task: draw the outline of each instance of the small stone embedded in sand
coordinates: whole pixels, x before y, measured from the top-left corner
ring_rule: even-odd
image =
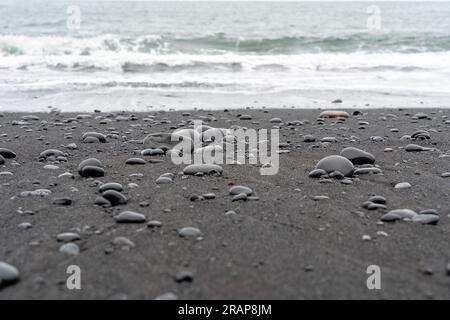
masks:
[[[445,172],[441,174],[441,177],[444,178],[449,178],[450,176],[450,172]]]
[[[53,199],[53,204],[63,206],[70,206],[72,203],[72,199],[68,197],[58,197]]]
[[[433,225],[437,224],[439,220],[439,216],[434,214],[419,214],[415,216],[412,219],[413,222],[417,222],[423,224],[433,224]]]
[[[380,168],[374,167],[368,167],[364,168],[359,168],[355,169],[354,174],[355,175],[375,174],[382,174],[382,170]]]
[[[423,130],[419,130],[415,132],[410,136],[410,138],[416,140],[430,140],[431,138],[431,137],[428,131]]]
[[[16,154],[12,151],[10,149],[4,148],[0,148],[0,156],[4,157],[6,159],[11,159],[16,158]]]
[[[428,151],[431,149],[423,147],[419,145],[414,144],[410,144],[406,146],[405,149],[408,152],[415,152]]]
[[[370,164],[374,164],[375,162],[375,157],[370,153],[354,147],[348,147],[346,148],[345,148],[341,151],[340,155],[348,159],[355,165]]]
[[[141,158],[129,158],[131,159],[127,159],[125,163],[128,165],[145,165],[147,163],[146,160],[145,160]]]
[[[252,116],[250,115],[241,115],[240,118],[240,120],[252,120]]]
[[[50,158],[55,160],[59,157],[65,157],[65,153],[59,150],[55,149],[48,149],[40,153],[39,158],[39,160],[43,160],[44,161],[49,159]]]
[[[117,237],[113,239],[112,243],[113,245],[121,250],[128,251],[136,246],[134,242],[129,239],[125,237]]]
[[[116,216],[113,218],[119,223],[142,223],[146,221],[146,219],[145,215],[131,211],[125,211],[120,213]]]
[[[105,172],[102,167],[103,167],[102,163],[97,159],[95,158],[91,158],[83,161],[79,164],[78,169],[80,176],[85,177],[101,177],[105,175]]]
[[[303,136],[303,141],[306,143],[311,143],[316,141],[316,138],[312,135],[307,135]]]
[[[161,222],[157,220],[152,220],[148,222],[147,225],[148,228],[158,228],[162,227],[162,222]]]
[[[32,224],[28,222],[22,222],[24,223],[20,223],[18,226],[19,229],[23,230],[27,230],[32,228]]]
[[[327,175],[327,172],[325,170],[321,169],[316,169],[312,170],[309,174],[309,177],[314,178],[320,178],[325,175]]]
[[[157,178],[156,183],[157,184],[165,184],[172,183],[173,181],[170,177],[166,176],[161,176]]]
[[[253,190],[248,187],[244,186],[234,186],[229,189],[230,196],[231,195],[245,194],[248,196],[252,195],[253,194]]]
[[[120,205],[125,204],[128,202],[127,198],[121,193],[118,191],[111,189],[109,189],[102,193],[102,197],[110,202],[112,206]]]
[[[337,171],[341,172],[344,176],[348,177],[353,175],[354,169],[354,167],[351,161],[344,157],[336,155],[331,155],[333,156],[328,156],[319,161],[316,166],[316,169],[321,169],[329,173],[336,171]]]
[[[223,170],[221,166],[213,164],[193,164],[189,165],[183,169],[183,173],[186,175],[194,175],[199,173],[208,174],[222,174]]]
[[[77,244],[70,242],[65,244],[64,244],[60,247],[59,251],[62,253],[75,256],[79,254],[80,250]]]
[[[240,201],[247,201],[248,197],[246,193],[241,193],[234,195],[231,200],[233,201],[231,202]]]
[[[43,168],[43,169],[48,170],[58,170],[59,168],[58,166],[54,165],[45,165]]]
[[[80,235],[78,233],[70,232],[65,232],[67,233],[62,233],[57,235],[57,241],[64,242],[71,242],[76,241],[81,239]]]
[[[114,182],[108,182],[110,183],[105,183],[100,186],[98,190],[101,194],[102,193],[108,190],[114,190],[120,192],[123,190],[123,186],[121,184]]]
[[[412,220],[418,214],[414,211],[409,209],[398,209],[390,211],[381,217],[381,220],[387,222],[393,222],[399,220]]]
[[[201,231],[197,228],[193,227],[184,227],[178,231],[179,236],[187,238],[188,237],[197,237],[201,235]]]
[[[268,121],[271,123],[281,123],[283,122],[281,118],[273,118]]]
[[[20,193],[20,197],[36,196],[40,197],[44,197],[49,195],[52,193],[51,190],[45,189],[36,189],[38,190],[30,191],[24,191]]]
[[[347,112],[343,111],[331,110],[327,110],[329,111],[324,111],[320,113],[319,117],[322,118],[334,118],[338,117],[347,118],[349,117],[349,114]]]
[[[156,300],[168,300],[166,301],[174,300],[178,300],[178,296],[171,292],[170,292],[159,295],[153,299]]]
[[[87,132],[83,134],[82,137],[83,142],[88,143],[94,143],[97,141],[103,143],[107,142],[106,141],[106,136],[103,134],[96,132]],[[89,138],[95,138],[93,139],[87,139]]]
[[[17,268],[9,264],[0,261],[0,288],[14,283],[18,281],[19,279],[19,272]]]
[[[193,278],[193,273],[189,271],[181,271],[177,273],[174,278],[177,283],[188,282],[192,282],[194,277]]]
[[[412,187],[410,183],[406,182],[400,182],[402,183],[398,183],[393,187],[396,189],[403,189],[410,188]]]
[[[164,155],[165,153],[163,149],[157,148],[149,148],[151,149],[146,149],[141,151],[141,155],[146,156]]]
[[[387,202],[386,198],[385,198],[381,196],[376,195],[371,197],[367,200],[374,203],[382,204],[386,204]]]

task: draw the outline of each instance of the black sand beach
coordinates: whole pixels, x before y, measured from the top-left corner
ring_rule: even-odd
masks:
[[[286,109],[282,110],[249,109],[245,110],[135,113],[93,113],[88,116],[61,113],[33,114],[5,113],[0,116],[0,147],[12,150],[17,158],[6,158],[0,168],[0,261],[16,267],[21,274],[15,283],[4,283],[0,290],[0,299],[107,299],[111,298],[152,299],[162,295],[184,299],[450,299],[449,251],[450,179],[444,174],[450,171],[450,109],[361,109],[362,114],[354,115],[354,110],[346,110],[350,115],[347,120],[325,119],[322,124],[317,122],[321,110]],[[180,174],[185,166],[175,166],[168,155],[142,156],[137,152],[146,148],[137,141],[154,132],[172,132],[174,128],[186,127],[192,119],[201,119],[211,127],[228,128],[234,125],[256,128],[280,127],[280,141],[285,152],[280,154],[280,169],[278,175],[262,176],[257,165],[223,165],[223,175],[185,176]],[[348,185],[337,179],[315,179],[308,176],[322,158],[340,153],[348,145],[371,153],[382,174],[362,174],[351,178]],[[439,216],[437,224],[431,225],[408,221],[379,222],[384,214],[394,209],[436,210]],[[111,207],[102,207],[93,203],[99,195],[97,181],[121,183],[128,203]],[[97,178],[81,178],[77,168],[80,161],[94,157],[102,162],[106,176]],[[76,256],[59,251],[64,241],[58,241],[56,236],[66,232],[76,233],[80,239],[71,239],[80,249]],[[232,201],[228,191],[233,184],[250,187],[258,199]],[[68,290],[66,268],[77,264],[82,271],[81,290]],[[371,264],[381,267],[381,290],[369,290],[366,285],[367,269]],[[124,211],[133,211],[146,215],[146,223],[118,223],[113,217]],[[39,161],[39,154],[48,149],[57,149],[65,153],[67,161]],[[374,194],[387,199],[386,209],[368,210],[361,206]],[[93,131],[107,135],[105,143],[82,143],[82,134]],[[202,236],[183,238],[178,232],[183,227],[198,227]],[[44,189],[52,191],[48,196],[20,196],[22,192]],[[174,173],[173,183],[156,184],[156,179],[165,173]],[[405,139],[420,129],[425,130],[431,139]],[[416,144],[431,149],[421,152],[407,152],[404,148],[409,144]],[[147,160],[144,165],[127,165],[125,160],[137,157]],[[395,185],[406,181],[411,187],[396,190]],[[147,221],[161,221],[161,226],[146,227]],[[314,135],[315,142],[304,142],[304,135]],[[215,193],[214,200],[198,197],[209,193]],[[324,137],[335,137],[335,142],[321,143]],[[241,120],[239,114],[251,115],[251,120]],[[74,176],[57,177],[68,171]],[[282,124],[271,120],[280,117]],[[74,142],[77,148],[66,148]],[[316,196],[330,197],[318,200]]]

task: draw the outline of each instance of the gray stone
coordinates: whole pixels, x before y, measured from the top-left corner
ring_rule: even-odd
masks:
[[[336,155],[332,155],[324,158],[317,163],[316,168],[317,169],[321,169],[329,173],[336,171],[342,172],[341,173],[345,176],[352,176],[352,175],[354,171],[354,167],[351,161],[344,157]]]
[[[222,174],[223,170],[221,166],[213,164],[193,164],[184,168],[183,173],[186,175],[194,175],[198,173],[209,174]]]
[[[123,190],[123,186],[121,184],[113,182],[109,182],[101,185],[98,190],[101,194],[102,193],[108,190],[114,190],[120,192]]]
[[[235,195],[242,194],[242,193],[247,195],[249,196],[253,194],[253,190],[248,187],[244,186],[234,186],[229,189],[230,196],[231,195]]]
[[[148,162],[147,161],[141,158],[129,158],[131,159],[127,159],[125,163],[128,165],[144,165]]]
[[[142,223],[146,221],[146,219],[145,215],[138,213],[130,211],[125,211],[120,213],[116,216],[113,218],[119,223]]]
[[[57,235],[57,241],[64,242],[71,242],[76,241],[81,239],[80,235],[76,233],[70,232],[66,232],[68,233],[62,233]]]
[[[109,201],[111,204],[113,206],[126,204],[128,201],[126,197],[121,193],[115,190],[108,190],[102,193],[102,197]]]
[[[0,287],[15,283],[19,280],[19,272],[17,268],[9,264],[0,261]]]
[[[59,251],[62,253],[75,256],[79,254],[80,250],[77,244],[70,242],[65,244],[64,244],[60,247]]]
[[[201,235],[201,231],[197,228],[193,227],[184,227],[178,231],[179,236],[182,237],[197,237]]]
[[[344,148],[341,152],[340,155],[350,160],[354,165],[369,164],[374,164],[375,162],[375,157],[371,154],[367,152],[357,148],[351,147],[346,147],[348,148]]]
[[[16,154],[12,151],[10,149],[4,148],[0,148],[0,156],[2,156],[6,159],[11,159],[16,158]]]

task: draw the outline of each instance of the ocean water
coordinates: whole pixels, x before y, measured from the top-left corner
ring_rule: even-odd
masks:
[[[181,93],[262,94],[300,90],[305,91],[347,90],[366,92],[384,92],[401,95],[411,93],[426,96],[450,96],[450,2],[390,2],[358,3],[318,2],[192,2],[21,0],[0,0],[0,108],[16,99],[35,99],[58,93],[103,94],[117,90],[132,90]]]

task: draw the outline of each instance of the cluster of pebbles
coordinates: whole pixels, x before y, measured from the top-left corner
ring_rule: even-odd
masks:
[[[201,118],[203,125],[199,128],[192,128],[193,120],[190,113],[183,113],[180,123],[172,123],[155,115],[150,115],[143,118],[134,115],[98,114],[80,115],[68,118],[55,114],[58,120],[51,123],[36,116],[25,116],[20,120],[11,121],[11,125],[26,128],[37,126],[46,130],[63,127],[73,128],[64,133],[64,139],[75,139],[73,131],[85,122],[106,126],[102,133],[90,130],[77,137],[80,146],[73,142],[57,145],[46,145],[51,148],[36,153],[33,157],[52,178],[52,182],[45,187],[38,183],[30,183],[34,188],[29,190],[21,189],[17,196],[3,201],[44,201],[60,186],[74,181],[87,188],[86,196],[75,201],[70,195],[55,195],[48,203],[53,206],[65,207],[69,210],[77,205],[92,205],[108,214],[110,221],[125,228],[135,224],[146,224],[146,229],[167,231],[161,221],[151,218],[153,211],[150,200],[138,201],[141,191],[140,184],[147,180],[160,192],[178,192],[172,186],[181,187],[193,178],[199,185],[203,181],[225,181],[229,184],[206,191],[200,188],[193,195],[191,190],[180,189],[188,193],[186,205],[191,206],[197,201],[218,199],[227,205],[226,215],[236,216],[242,206],[251,205],[246,203],[255,201],[255,207],[263,201],[252,188],[241,184],[238,176],[231,176],[227,165],[209,163],[201,164],[178,165],[172,172],[165,167],[158,170],[158,164],[168,163],[172,154],[182,156],[186,150],[177,149],[181,141],[187,142],[190,155],[223,152],[237,142],[231,130],[246,127],[233,124],[235,120],[226,119],[230,128],[215,127],[211,125],[216,120],[213,116]],[[319,188],[338,183],[357,190],[362,178],[373,179],[386,176],[384,170],[391,172],[393,166],[400,168],[408,162],[399,161],[389,165],[385,158],[380,161],[380,155],[387,157],[394,153],[402,153],[406,157],[425,150],[441,159],[450,158],[450,151],[441,149],[433,139],[433,135],[439,135],[444,129],[424,125],[400,137],[398,128],[390,127],[385,135],[369,135],[363,145],[360,132],[367,132],[371,126],[361,111],[354,111],[352,115],[345,111],[328,110],[321,112],[315,121],[310,119],[283,121],[281,117],[273,117],[268,121],[271,126],[293,134],[282,134],[279,155],[298,152],[300,160],[303,152],[318,152],[327,153],[324,157],[314,159],[315,167],[305,172],[310,185],[319,182]],[[367,212],[377,216],[377,225],[408,221],[426,225],[437,225],[440,220],[439,211],[449,208],[427,209],[411,204],[412,209],[400,209],[402,205],[380,195],[372,194],[361,205]],[[7,135],[1,138],[0,159],[0,177],[11,179],[17,174],[12,161],[25,166],[27,161],[19,150],[15,152],[6,147],[11,140]],[[64,255],[75,256],[83,254],[78,243],[83,240],[83,232],[68,228],[55,236],[60,252]],[[1,261],[8,257],[0,257],[0,288],[19,282],[20,273],[16,267]],[[202,241],[208,233],[207,226],[201,231],[198,226],[179,226],[174,230],[179,238]],[[130,251],[138,245],[125,236],[113,236],[104,252],[110,254],[116,249]],[[386,185],[386,194],[414,189],[414,183],[399,180]],[[176,283],[194,282],[194,274],[189,270],[183,270],[172,276]],[[410,115],[410,122],[420,124],[434,118],[422,112]],[[236,119],[250,125],[258,125],[258,119],[251,115],[238,113]],[[379,121],[397,121],[398,116],[393,114],[382,114]],[[449,167],[435,175],[447,182],[450,173]],[[333,201],[328,195],[314,195],[313,201]],[[157,299],[172,299],[177,297],[173,292],[160,294]],[[388,145],[393,135],[402,145],[399,149]],[[18,226],[21,231],[32,229],[34,224],[23,222]],[[127,156],[120,164],[116,164],[114,157],[122,153]],[[129,123],[124,131],[112,126],[118,123]],[[443,115],[441,121],[442,126],[448,128],[450,121]],[[169,132],[153,132],[163,125],[170,128]],[[357,121],[353,130],[346,126],[349,119]],[[245,161],[254,156],[255,150],[247,150]],[[144,137],[132,139],[134,132],[145,133]],[[294,189],[293,196],[303,192],[301,185]],[[252,187],[265,190],[264,186],[253,181]],[[70,190],[75,196],[79,190],[73,186]],[[197,150],[194,142],[197,138],[201,144]],[[372,238],[365,234],[362,239],[369,242]],[[370,146],[367,151],[354,146]],[[134,181],[124,185],[124,177]],[[31,185],[20,181],[19,187]],[[122,175],[121,170],[127,170],[128,176]],[[11,184],[7,182],[2,185],[7,189]],[[333,130],[337,131],[334,136],[328,134]],[[309,128],[315,128],[314,132],[308,132]],[[46,137],[39,137],[41,143]],[[317,137],[323,131],[323,137]],[[27,212],[20,207],[20,212]],[[381,231],[377,235],[386,234]]]

